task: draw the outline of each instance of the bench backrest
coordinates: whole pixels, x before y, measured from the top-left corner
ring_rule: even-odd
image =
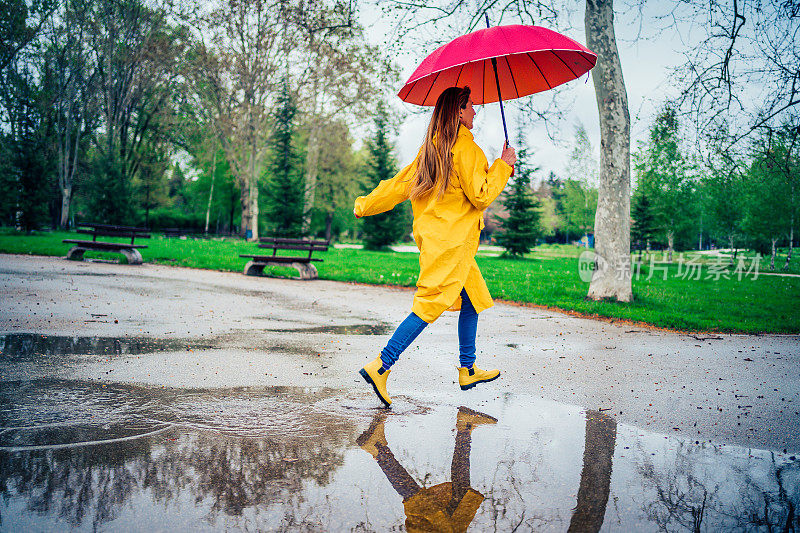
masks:
[[[323,240],[297,239],[264,237],[259,239],[259,248],[273,249],[273,255],[277,255],[277,250],[293,250],[308,251],[309,259],[314,251],[327,251],[329,246],[329,241]]]
[[[145,228],[140,228],[129,226],[125,226],[91,223],[78,223],[76,232],[92,235],[93,241],[99,236],[130,238],[133,245],[135,238],[150,238],[149,230]]]

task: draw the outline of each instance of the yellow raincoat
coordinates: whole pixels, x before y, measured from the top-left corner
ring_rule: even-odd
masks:
[[[403,502],[406,515],[406,532],[411,533],[435,532],[440,533],[462,533],[467,531],[484,499],[483,495],[470,487],[453,509],[449,509],[453,492],[452,482],[446,482],[428,488],[424,488]]]
[[[491,296],[475,260],[479,242],[480,230],[484,227],[483,212],[499,195],[504,188],[512,172],[512,167],[498,158],[490,167],[483,152],[474,141],[472,133],[461,124],[453,150],[453,168],[449,185],[440,199],[434,194],[412,201],[413,215],[413,234],[420,253],[420,272],[412,309],[415,314],[428,323],[435,321],[444,310],[459,310],[461,303],[460,292],[464,287],[477,313],[493,306]],[[409,198],[410,183],[415,174],[418,157],[390,180],[384,180],[367,196],[358,197],[355,202],[355,214],[360,217],[383,213]]]

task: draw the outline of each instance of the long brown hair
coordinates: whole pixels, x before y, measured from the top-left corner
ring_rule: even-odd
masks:
[[[416,172],[411,184],[410,197],[413,200],[427,195],[435,190],[438,197],[441,197],[449,183],[449,177],[453,166],[452,155],[452,149],[456,141],[460,123],[460,110],[466,108],[470,95],[470,88],[449,87],[438,97],[420,154]]]

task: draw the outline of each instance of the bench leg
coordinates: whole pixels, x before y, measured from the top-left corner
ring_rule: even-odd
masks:
[[[86,249],[79,246],[73,246],[69,251],[65,259],[77,261],[81,261],[85,258],[83,256],[86,250]]]
[[[263,275],[263,270],[266,265],[263,263],[257,263],[251,260],[245,266],[243,271],[244,275],[253,276],[259,276]]]
[[[120,249],[119,252],[123,254],[127,258],[128,264],[133,265],[139,265],[143,263],[143,259],[140,253],[137,249]]]
[[[309,263],[304,263],[297,262],[290,264],[298,270],[299,276],[301,280],[310,280],[318,278],[318,274],[317,270],[313,264]]]

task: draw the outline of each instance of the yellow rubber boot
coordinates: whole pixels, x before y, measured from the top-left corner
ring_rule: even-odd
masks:
[[[388,394],[386,386],[387,380],[390,370],[383,370],[381,357],[377,358],[363,367],[359,372],[366,382],[371,384],[376,394],[386,407],[390,407],[392,401]]]
[[[473,364],[472,368],[459,367],[459,383],[462,390],[467,390],[472,388],[476,385],[480,383],[490,382],[499,377],[500,371],[495,369],[493,370],[485,371],[480,369]]]
[[[456,425],[457,431],[469,430],[470,432],[475,426],[486,424],[496,424],[498,420],[489,415],[461,406],[458,411]]]
[[[356,440],[357,444],[363,449],[369,453],[377,459],[380,447],[388,446],[384,431],[384,425],[387,413],[383,412],[376,415],[373,419],[370,425]]]

